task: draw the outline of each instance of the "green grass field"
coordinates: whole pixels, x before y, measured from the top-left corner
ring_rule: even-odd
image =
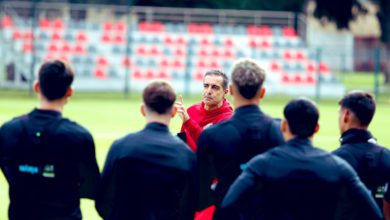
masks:
[[[144,119],[139,112],[141,101],[140,94],[132,94],[128,99],[124,99],[122,94],[106,94],[102,93],[92,94],[80,94],[76,93],[65,108],[64,115],[88,128],[93,134],[96,145],[96,154],[99,165],[102,168],[108,150],[112,142],[116,139],[126,134],[143,128],[145,123]],[[317,146],[330,151],[334,149],[338,146],[339,133],[337,124],[338,110],[337,100],[323,100],[318,103],[320,110],[320,131],[315,137],[314,142]],[[26,92],[8,91],[0,90],[0,124],[5,122],[18,115],[28,112],[38,105],[36,95],[30,96]],[[378,104],[376,115],[371,125],[370,129],[381,144],[390,146],[390,132],[386,128],[390,123],[390,103],[387,101],[390,97],[385,94],[381,94]],[[265,112],[275,117],[282,117],[282,111],[284,106],[290,98],[284,97],[267,97],[260,104]],[[8,195],[8,187],[6,181],[0,174],[0,219],[7,219]],[[100,219],[95,211],[93,202],[88,200],[82,200],[82,211],[85,220],[95,220]],[[350,83],[346,82],[348,89],[355,89],[360,87],[354,83],[360,80],[364,83],[368,83],[370,79],[364,80],[364,75],[362,80],[355,79]],[[171,132],[176,133],[180,128],[180,122],[178,118],[174,118],[172,122]],[[184,100],[186,107],[200,100],[200,97],[185,97]]]

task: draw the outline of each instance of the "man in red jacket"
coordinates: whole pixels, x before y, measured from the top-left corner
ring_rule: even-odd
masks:
[[[233,109],[230,104],[225,98],[228,93],[228,79],[225,73],[217,70],[212,70],[205,73],[203,80],[203,101],[193,105],[186,110],[183,104],[183,100],[176,102],[176,107],[178,110],[178,114],[183,122],[181,131],[184,135],[185,132],[185,138],[187,143],[193,151],[196,151],[196,144],[199,137],[204,128],[210,125],[218,123],[231,117],[233,113]]]

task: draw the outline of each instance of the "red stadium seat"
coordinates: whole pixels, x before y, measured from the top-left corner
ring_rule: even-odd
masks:
[[[281,81],[282,79],[282,83],[289,83],[290,81],[290,76],[289,78],[288,74],[283,74],[282,77]]]
[[[49,48],[49,52],[57,52],[58,50],[58,48],[56,44],[55,43],[51,43],[53,44],[50,44],[48,48]]]
[[[96,70],[95,68],[94,75],[97,79],[103,79],[107,78],[107,74],[103,69],[97,68]]]
[[[258,31],[258,35],[267,36],[272,36],[273,34],[272,29],[268,26],[261,26]]]
[[[181,61],[179,60],[175,60],[173,63],[173,67],[176,68],[183,68],[183,65]]]
[[[201,49],[199,52],[199,56],[207,56],[208,54],[206,50],[205,49]]]
[[[33,37],[33,32],[30,30],[29,30],[25,32],[23,36],[23,39],[26,40],[32,40],[34,36]]]
[[[168,60],[164,59],[160,62],[160,66],[165,68],[169,66],[169,64]]]
[[[157,47],[152,47],[150,50],[150,55],[155,56],[159,55],[160,53],[160,52]]]
[[[155,78],[155,74],[154,74],[153,70],[148,70],[146,73],[145,77],[147,78],[145,79],[150,79],[148,80]]]
[[[118,22],[116,25],[116,30],[122,32],[126,31],[126,27],[127,27],[125,23],[123,22]]]
[[[210,45],[210,43],[209,39],[205,38],[203,38],[200,43],[200,44],[204,46],[209,45]]]
[[[146,52],[146,48],[145,50],[144,46],[140,46],[139,48],[138,46],[137,53],[137,54],[143,56],[147,54]]]
[[[61,35],[57,32],[54,32],[51,37],[52,42],[53,41],[57,41],[62,39]]]
[[[87,35],[83,32],[79,32],[76,37],[77,41],[83,41],[83,42],[87,41]]]
[[[138,79],[142,78],[142,75],[140,70],[137,70],[133,71],[133,75],[132,73],[133,78]]]
[[[210,68],[215,69],[220,69],[220,66],[217,61],[212,61],[210,64]]]
[[[257,35],[258,33],[258,28],[256,26],[252,25],[251,25],[247,27],[247,33],[250,35]]]
[[[194,77],[196,79],[194,80],[202,81],[203,79],[204,74],[201,72],[197,72]]]
[[[309,75],[306,77],[306,82],[310,84],[314,84],[316,81],[316,80],[313,76]]]
[[[256,41],[252,39],[249,43],[249,46],[252,48],[256,48],[257,46],[257,42]]]
[[[32,44],[30,43],[24,43],[23,46],[22,51],[26,53],[29,52],[31,52],[33,48]]]
[[[230,46],[228,47],[233,46],[234,46],[233,40],[231,38],[227,38],[224,43],[225,43],[225,46]]]
[[[232,51],[228,49],[226,51],[225,49],[224,56],[226,58],[233,58],[234,56]]]
[[[319,69],[321,73],[325,73],[329,72],[329,68],[327,64],[323,63],[320,63]]]
[[[296,30],[295,32],[294,28],[290,27],[284,27],[282,31],[283,32],[283,36],[288,37],[296,37],[297,35]]]
[[[108,62],[106,58],[104,57],[98,57],[97,60],[97,64],[100,66],[107,66],[108,64]]]
[[[283,58],[287,60],[289,60],[293,58],[293,57],[290,51],[285,51],[283,55]]]
[[[60,29],[64,28],[64,26],[63,22],[61,18],[56,18],[53,22],[52,24],[54,29]]]
[[[109,35],[108,34],[104,34],[102,37],[102,41],[105,43],[107,43],[111,42],[111,39]]]
[[[219,53],[218,49],[214,49],[212,52],[212,56],[215,57],[219,57],[220,55],[220,51]]]
[[[306,58],[305,54],[301,51],[298,51],[296,54],[296,59],[301,60],[305,60]]]
[[[114,41],[113,42],[117,44],[123,44],[125,42],[125,38],[121,35],[118,35],[114,37]]]
[[[314,64],[313,63],[309,63],[307,66],[307,69],[305,69],[309,72],[315,72],[316,70],[316,68]]]
[[[201,68],[205,68],[206,67],[206,63],[205,62],[201,60],[201,62],[200,60],[197,64],[197,67]]]
[[[39,27],[43,29],[51,28],[50,27],[51,23],[49,19],[45,18],[41,19],[39,21]]]
[[[14,30],[12,37],[13,40],[18,40],[22,39],[22,35],[20,31],[18,30]]]
[[[176,43],[178,44],[182,44],[180,45],[186,44],[186,42],[184,38],[180,37],[178,38],[177,39]]]
[[[272,63],[271,64],[271,70],[274,71],[280,71],[281,69],[280,65],[278,63],[274,62]]]
[[[122,65],[127,68],[131,68],[129,67],[133,66],[133,64],[130,58],[126,57],[122,60]]]
[[[63,45],[61,49],[62,52],[67,52],[65,53],[71,52],[71,48],[68,43],[67,43],[63,44]]]
[[[259,46],[263,48],[270,48],[271,46],[271,45],[268,41],[264,40],[260,43],[260,45]]]
[[[302,77],[300,76],[302,75],[295,75],[294,78],[294,83],[302,83],[303,81]]]
[[[184,56],[185,54],[185,53],[182,49],[178,48],[174,51],[174,54],[177,56]]]
[[[110,22],[104,22],[103,25],[103,30],[108,32],[109,31],[113,30],[113,24]]]
[[[167,73],[164,71],[160,71],[157,76],[157,77],[162,79],[166,79],[170,78],[168,74],[169,73]]]
[[[75,46],[74,51],[76,54],[81,54],[85,53],[85,48],[80,44],[79,44]]]
[[[0,22],[1,27],[6,28],[11,28],[13,26],[13,22],[12,18],[8,16],[4,16],[1,20],[1,24]]]
[[[164,42],[165,44],[169,44],[168,45],[173,43],[173,41],[171,37],[170,36],[166,36],[168,37],[165,37]]]

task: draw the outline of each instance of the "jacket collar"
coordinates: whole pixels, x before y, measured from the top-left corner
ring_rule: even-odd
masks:
[[[341,135],[340,141],[342,145],[346,144],[357,143],[368,142],[372,143],[376,143],[376,140],[368,130],[360,129],[350,129],[348,130]]]

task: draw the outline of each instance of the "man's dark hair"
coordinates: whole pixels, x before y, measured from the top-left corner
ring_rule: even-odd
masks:
[[[216,76],[221,76],[223,80],[222,85],[223,89],[226,90],[228,86],[228,78],[226,74],[219,70],[210,70],[206,72],[203,79],[207,76],[213,75]]]
[[[171,110],[176,99],[176,95],[174,90],[171,85],[167,82],[162,80],[158,80],[151,83],[144,89],[143,94],[143,100],[145,104],[148,109],[159,114],[163,114],[167,113]]]
[[[247,99],[251,99],[255,97],[258,93],[262,87],[263,83],[265,79],[265,72],[254,60],[248,59],[243,59],[245,60],[240,60],[234,65],[231,78],[234,86],[235,85],[241,95],[242,96]]]
[[[317,107],[312,101],[305,98],[298,98],[300,99],[295,99],[289,102],[284,109],[284,116],[288,123],[291,133],[299,137],[305,138],[309,137],[313,135],[318,122],[319,116],[319,112]]]
[[[370,94],[366,92],[362,91],[352,91],[346,95],[339,101],[339,105],[343,108],[347,109],[354,113],[360,124],[364,126],[368,126],[370,123],[375,113],[376,107],[376,105],[374,97]]]
[[[40,68],[38,73],[38,77],[41,93],[45,97],[50,101],[56,100],[64,97],[67,91],[71,85],[73,81],[74,77],[74,73],[68,64],[64,63],[63,61],[57,60],[52,60],[44,63]]]

